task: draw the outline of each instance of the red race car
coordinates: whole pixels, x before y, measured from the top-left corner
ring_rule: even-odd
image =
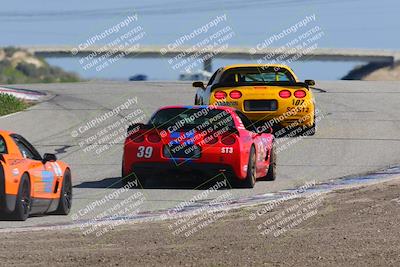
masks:
[[[72,201],[72,191],[71,174],[69,166],[63,162],[58,160],[54,154],[46,154],[42,157],[32,145],[20,135],[6,131],[0,130],[0,214],[4,217],[16,220],[26,220],[30,214],[39,214],[50,213],[66,215],[70,212]]]
[[[123,183],[137,181],[135,185],[144,187],[146,178],[153,176],[158,177],[168,174],[190,173],[205,177],[222,173],[227,177],[233,186],[250,188],[254,187],[256,179],[275,180],[276,172],[276,157],[274,151],[274,137],[272,133],[257,133],[253,124],[245,115],[238,110],[230,107],[218,106],[170,106],[162,108],[155,112],[147,124],[133,124],[128,129],[128,133],[124,146],[122,169]]]

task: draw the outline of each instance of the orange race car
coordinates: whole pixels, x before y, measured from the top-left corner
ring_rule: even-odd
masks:
[[[24,138],[17,134],[0,130],[0,210],[2,217],[10,218],[16,220],[26,220],[30,214],[39,214],[50,213],[66,215],[70,212],[72,201],[72,191],[71,172],[69,166],[63,162],[57,160],[55,154],[46,154],[42,157],[32,145]]]

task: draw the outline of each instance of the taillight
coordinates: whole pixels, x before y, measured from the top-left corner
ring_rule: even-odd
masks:
[[[279,92],[279,96],[282,98],[289,98],[291,96],[291,92],[288,90],[283,90]]]
[[[302,90],[297,90],[294,92],[294,96],[297,98],[302,98],[306,96],[306,92]]]
[[[161,140],[160,136],[156,133],[151,133],[147,136],[147,140],[152,143],[157,143],[161,141]]]
[[[233,145],[236,141],[236,139],[232,133],[228,133],[230,134],[226,134],[221,137],[221,142],[226,145]]]
[[[223,91],[218,91],[214,93],[214,97],[219,100],[224,99],[226,98],[227,94]]]
[[[130,135],[130,139],[134,142],[136,143],[140,143],[144,141],[144,137],[143,133],[137,132],[138,133],[134,133]]]
[[[163,149],[163,155],[168,158],[172,158],[172,155],[170,149],[166,144]]]
[[[236,90],[232,91],[231,91],[229,95],[232,99],[237,99],[241,98],[242,94],[240,91]]]
[[[214,135],[208,135],[204,137],[204,143],[209,144],[214,144],[218,142],[218,138],[213,136]]]

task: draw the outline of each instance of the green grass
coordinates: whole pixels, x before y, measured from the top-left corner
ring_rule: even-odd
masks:
[[[16,112],[23,110],[28,107],[28,104],[25,103],[21,101],[15,97],[11,95],[5,94],[0,93],[0,116],[1,116]]]

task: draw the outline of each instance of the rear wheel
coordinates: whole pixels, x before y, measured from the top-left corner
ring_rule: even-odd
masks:
[[[302,131],[302,135],[305,136],[311,136],[315,135],[316,131],[316,117],[314,113],[314,120],[312,126],[304,128]]]
[[[137,188],[144,188],[145,184],[145,180],[144,178],[140,178],[136,175],[134,173],[130,173],[128,174],[124,172],[124,169],[122,164],[121,179],[122,186],[126,186],[131,183],[135,182],[137,179]]]
[[[195,105],[202,105],[202,104],[201,98],[199,98],[196,93],[195,100],[194,101]]]
[[[315,122],[313,125],[306,130],[306,134],[307,136],[311,136],[315,135],[316,131],[316,127]]]
[[[71,174],[69,170],[66,170],[64,175],[63,182],[61,190],[60,198],[58,207],[54,214],[64,215],[68,215],[71,209],[72,205],[72,187]]]
[[[129,180],[129,176],[128,178],[126,174],[124,171],[124,163],[122,163],[121,170],[121,182],[122,186],[126,186],[124,185],[128,184]]]
[[[248,188],[253,188],[255,184],[256,180],[256,155],[254,146],[252,146],[250,152],[247,170],[247,174],[245,180],[239,180],[238,185],[239,187]]]
[[[13,219],[20,221],[25,221],[29,216],[29,215],[31,208],[31,188],[29,176],[25,173],[21,178],[17,197],[15,210],[12,215]]]
[[[276,178],[276,154],[274,146],[274,142],[270,151],[270,162],[267,174],[265,177],[265,180],[268,181],[274,181]]]

